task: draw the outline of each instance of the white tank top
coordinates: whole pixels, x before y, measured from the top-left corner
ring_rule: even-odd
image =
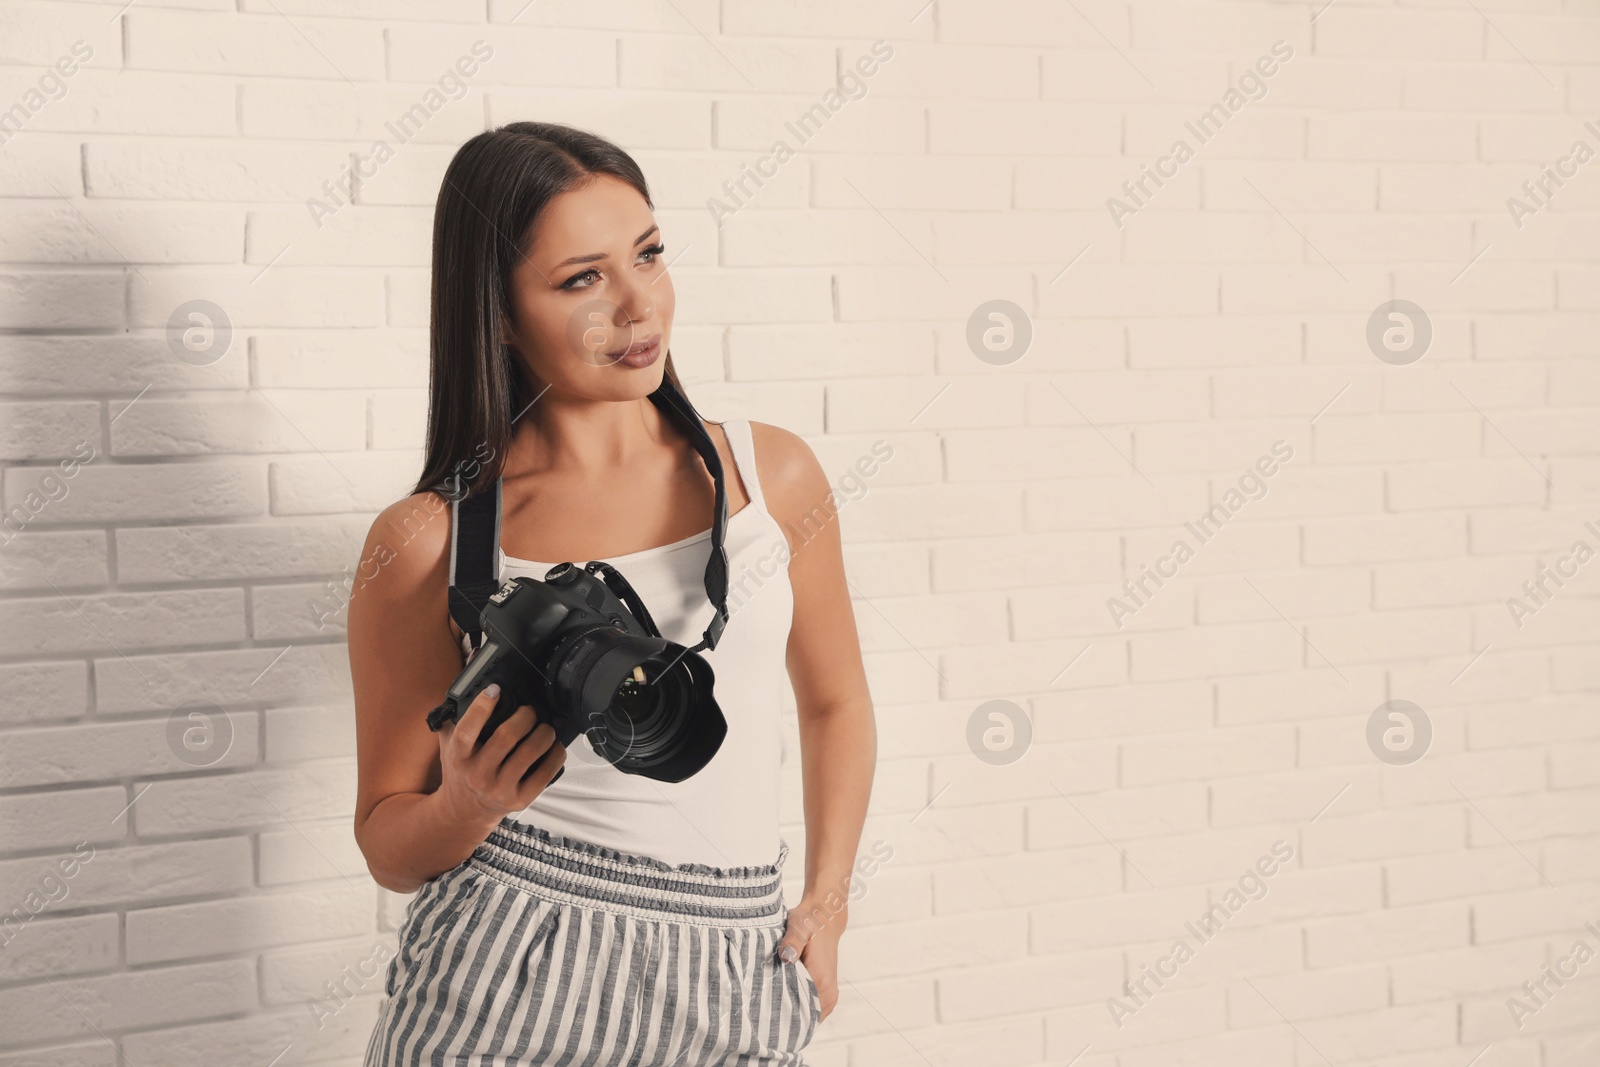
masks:
[[[789,552],[783,529],[767,510],[757,471],[752,432],[747,419],[722,422],[749,503],[729,515],[725,538],[729,562],[728,623],[715,649],[700,651],[714,672],[714,695],[729,726],[723,743],[707,767],[678,784],[622,773],[596,754],[583,733],[569,747],[563,775],[513,819],[551,832],[676,865],[695,863],[722,868],[772,863],[779,852],[779,768],[786,758],[781,716],[787,683],[786,650],[794,606],[787,565]],[[711,543],[707,530],[667,545],[607,558],[633,586],[665,638],[688,647],[699,642],[714,612],[703,585]],[[557,562],[532,561],[506,555],[500,550],[500,581],[526,575],[540,580]]]

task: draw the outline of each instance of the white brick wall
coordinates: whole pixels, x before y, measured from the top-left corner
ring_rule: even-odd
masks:
[[[1588,162],[1517,228],[1505,203],[1580,140],[1600,150],[1600,9],[1576,0],[1480,0],[1468,5],[1308,0],[934,0],[622,0],[243,0],[7,1],[0,12],[0,488],[21,532],[0,534],[0,906],[27,920],[0,934],[0,1064],[358,1063],[402,899],[374,888],[350,836],[355,745],[339,613],[320,629],[311,608],[356,560],[369,518],[415,478],[422,432],[430,206],[454,146],[488,125],[532,117],[592,127],[635,154],[652,183],[680,294],[677,363],[707,413],[777,422],[805,435],[838,477],[882,437],[895,453],[841,518],[882,752],[865,839],[896,850],[852,909],[840,1003],[809,1055],[818,1067],[916,1065],[1578,1067],[1600,1051],[1600,962],[1533,1001],[1525,990],[1600,925],[1600,561],[1587,564],[1518,628],[1506,602],[1600,524],[1600,162]],[[880,38],[895,51],[854,99],[719,228],[707,206]],[[495,49],[465,88],[319,226],[307,209],[477,40]],[[1119,628],[1107,607],[1280,439],[1295,455]],[[1366,345],[1368,314],[1391,297],[1416,301],[1431,316],[1433,347],[1410,367],[1381,363]],[[223,306],[235,330],[226,356],[203,367],[174,358],[165,333],[175,307],[199,297]],[[1381,762],[1366,740],[1368,716],[1388,699],[1413,700],[1431,719],[1432,749],[1410,766]],[[968,315],[1001,297],[1031,316],[1032,349],[1007,367],[981,362],[967,346]],[[1025,757],[994,767],[968,750],[969,720],[987,700],[1012,701],[1032,722]],[[1185,130],[1281,40],[1294,52],[1205,144]],[[1294,853],[1208,940],[1189,931],[1279,840]],[[1119,227],[1106,205],[1182,136],[1196,151]],[[785,767],[785,833],[802,850],[800,780]],[[1145,977],[1182,937],[1194,954],[1158,987]]]

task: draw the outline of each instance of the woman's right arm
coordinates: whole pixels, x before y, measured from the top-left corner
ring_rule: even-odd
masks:
[[[356,717],[358,782],[354,836],[377,883],[395,892],[408,893],[467,859],[504,816],[532,804],[566,760],[549,725],[536,725],[533,710],[523,705],[476,749],[477,735],[493,709],[495,695],[485,692],[459,719],[435,734],[424,721],[462,669],[463,658],[447,605],[450,511],[440,496],[425,491],[399,501],[380,514],[369,531],[348,608],[348,638]],[[533,774],[525,772],[552,747],[558,749]]]

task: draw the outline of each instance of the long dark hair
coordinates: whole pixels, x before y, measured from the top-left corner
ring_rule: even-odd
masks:
[[[560,124],[527,121],[510,123],[475,136],[462,145],[447,167],[436,205],[432,242],[429,405],[424,466],[413,493],[431,489],[447,496],[470,495],[491,485],[500,476],[518,417],[537,421],[536,389],[528,371],[501,333],[502,320],[512,320],[511,279],[532,227],[552,198],[604,174],[626,181],[654,208],[642,170],[625,150],[594,134]],[[664,375],[683,393],[669,350],[664,355]]]

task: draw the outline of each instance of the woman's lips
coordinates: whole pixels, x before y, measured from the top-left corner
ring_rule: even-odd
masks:
[[[652,365],[660,355],[661,334],[657,334],[650,338],[637,342],[622,353],[615,357],[617,362],[632,368],[643,368]]]

